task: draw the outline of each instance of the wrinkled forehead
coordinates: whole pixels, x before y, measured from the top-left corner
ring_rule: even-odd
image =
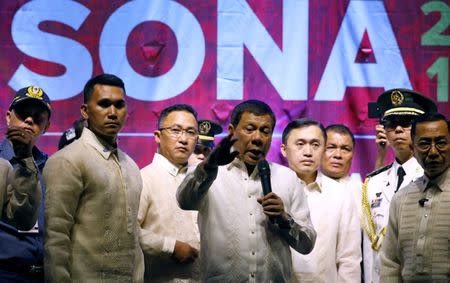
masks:
[[[292,139],[293,140],[315,141],[319,141],[324,144],[325,139],[324,135],[321,129],[318,125],[303,125],[298,127],[291,130],[288,136],[288,140]]]
[[[187,111],[179,110],[175,110],[177,111],[172,111],[167,114],[161,121],[161,124],[165,126],[175,125],[188,128],[192,127],[196,128],[197,126],[197,121],[194,115],[191,113]]]
[[[274,121],[271,115],[269,114],[261,114],[261,115],[246,111],[244,113],[243,111],[241,118],[240,118],[238,126],[240,125],[244,126],[250,124],[254,124],[268,126],[272,129],[273,129],[274,125]]]
[[[430,138],[445,137],[450,138],[450,133],[449,131],[447,122],[442,120],[438,120],[440,121],[429,121],[417,123],[415,129],[416,130],[415,137],[418,138]]]

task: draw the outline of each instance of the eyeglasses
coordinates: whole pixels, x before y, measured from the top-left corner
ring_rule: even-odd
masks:
[[[49,117],[44,114],[45,112],[40,109],[23,107],[14,107],[16,108],[12,109],[11,113],[14,113],[15,116],[22,121],[24,121],[29,117],[31,117],[36,124],[40,125],[46,123]]]
[[[410,129],[412,125],[412,121],[408,119],[397,119],[393,120],[383,120],[382,123],[386,130],[389,131],[395,130],[398,126],[402,127],[403,129],[408,130]]]
[[[187,138],[190,139],[196,139],[198,136],[198,132],[197,130],[192,128],[186,129],[185,129],[178,127],[167,127],[163,128],[160,128],[159,131],[163,131],[166,130],[169,135],[174,138],[178,138],[184,133],[185,133]]]
[[[444,151],[446,150],[449,143],[448,142],[446,139],[433,140],[429,139],[424,139],[418,141],[415,146],[420,151],[428,151],[433,147],[434,147],[439,151]]]

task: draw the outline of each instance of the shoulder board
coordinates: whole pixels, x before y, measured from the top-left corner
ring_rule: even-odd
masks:
[[[376,170],[366,175],[366,178],[369,178],[377,175],[389,169],[393,166],[393,163],[392,163],[388,165],[387,165]]]

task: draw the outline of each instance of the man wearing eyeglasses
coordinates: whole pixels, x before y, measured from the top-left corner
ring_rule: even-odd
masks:
[[[381,282],[449,282],[450,277],[450,258],[449,254],[450,246],[450,173],[449,169],[450,165],[450,123],[443,114],[431,113],[427,115],[423,115],[414,121],[411,131],[414,147],[415,156],[424,169],[425,174],[393,197],[390,208],[389,222],[385,242],[382,247],[381,258],[382,265],[381,270]]]
[[[141,226],[141,245],[145,255],[145,282],[196,282],[199,278],[199,267],[197,261],[199,245],[199,234],[197,224],[197,213],[181,210],[178,206],[176,198],[176,190],[186,175],[188,160],[194,149],[198,139],[197,113],[191,106],[184,104],[177,104],[168,107],[161,112],[158,122],[158,129],[154,132],[155,140],[158,145],[158,151],[154,156],[152,163],[141,170],[142,179],[144,184],[139,207],[138,220]]]
[[[46,93],[40,88],[35,86],[28,86],[17,91],[6,114],[7,132],[6,137],[0,145],[0,157],[9,161],[14,167],[24,163],[22,158],[24,154],[19,152],[25,150],[28,157],[30,153],[34,162],[29,162],[27,167],[39,169],[39,176],[41,187],[37,221],[32,225],[31,229],[22,228],[18,229],[9,223],[0,220],[0,282],[44,282],[43,263],[43,241],[45,188],[42,181],[41,173],[47,160],[48,156],[36,147],[36,143],[49,127],[51,113],[50,100]],[[36,216],[29,215],[31,220]]]
[[[389,206],[392,198],[396,192],[423,175],[423,170],[413,155],[412,145],[410,133],[413,119],[423,114],[436,111],[436,106],[433,101],[415,91],[404,89],[392,89],[381,94],[376,103],[386,135],[387,140],[394,152],[395,156],[394,162],[367,175],[362,190],[362,225],[364,230],[363,241],[363,254],[365,282],[380,282],[380,262],[379,251],[382,245],[386,232],[386,227],[388,222]]]

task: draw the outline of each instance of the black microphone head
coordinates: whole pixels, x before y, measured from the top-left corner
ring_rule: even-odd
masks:
[[[260,175],[270,175],[270,168],[268,163],[267,160],[263,159],[263,160],[258,161],[257,165],[258,169]]]

